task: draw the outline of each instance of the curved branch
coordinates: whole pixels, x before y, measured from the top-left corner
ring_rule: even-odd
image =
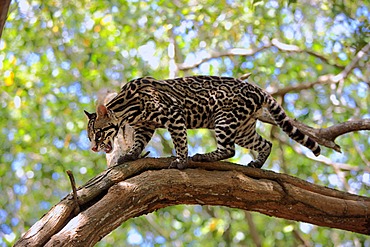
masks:
[[[370,130],[370,119],[363,119],[361,120],[351,120],[341,123],[325,128],[318,128],[318,129],[310,127],[296,120],[292,120],[292,124],[301,130],[301,131],[309,136],[321,145],[325,146],[329,148],[333,149],[338,152],[342,152],[340,146],[335,143],[335,139],[339,136],[351,132],[365,130]]]
[[[246,167],[226,162],[200,163],[190,162],[189,169],[184,170],[168,169],[171,159],[161,159],[145,158],[126,164],[118,165],[110,168],[91,180],[77,191],[81,212],[74,216],[73,211],[75,206],[72,194],[68,195],[25,233],[14,246],[91,246],[128,219],[142,215],[168,206],[180,204],[220,205],[260,212],[267,215],[352,231],[364,234],[370,234],[370,198],[358,196],[320,186],[286,175],[264,170]]]
[[[370,119],[363,119],[361,120],[350,120],[346,122],[337,124],[334,125],[326,128],[320,129],[318,129],[319,135],[333,141],[339,136],[350,132],[365,130],[370,130]]]

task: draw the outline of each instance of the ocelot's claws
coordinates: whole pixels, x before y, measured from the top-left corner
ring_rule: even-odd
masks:
[[[181,169],[185,169],[187,166],[187,160],[184,160],[180,158],[177,158],[173,160],[170,164],[169,168]]]

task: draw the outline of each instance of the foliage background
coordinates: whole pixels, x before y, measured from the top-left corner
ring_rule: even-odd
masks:
[[[0,246],[11,245],[52,206],[71,190],[65,171],[72,169],[78,184],[82,184],[105,168],[104,155],[90,152],[85,129],[86,122],[83,109],[93,111],[96,92],[103,87],[118,90],[123,83],[136,77],[148,75],[159,78],[197,74],[228,75],[236,77],[252,71],[252,81],[271,92],[292,85],[298,85],[317,81],[320,75],[339,74],[369,40],[369,1],[326,0],[322,1],[277,1],[271,0],[253,1],[153,1],[66,1],[52,0],[40,1],[18,0],[12,2],[0,45],[1,90],[0,95]],[[136,245],[211,246],[295,246],[299,244],[309,246],[370,246],[370,242],[363,235],[268,217],[259,214],[221,207],[175,206],[127,222],[100,242],[98,246]],[[315,183],[369,197],[370,181],[370,137],[368,131],[348,134],[338,140],[344,152],[340,155],[324,147],[321,158],[315,159],[302,147],[290,141],[282,131],[261,123],[258,128],[262,135],[274,142],[273,152],[264,168],[286,173]],[[343,121],[370,117],[369,76],[369,58],[367,54],[346,78],[338,83],[317,85],[307,90],[291,92],[279,98],[289,115],[314,127],[326,127]],[[216,147],[212,132],[205,130],[190,130],[189,135],[190,154],[209,151]],[[159,130],[147,148],[153,156],[169,156],[173,152],[168,131]],[[274,47],[262,48],[274,38],[283,43],[298,46],[302,52],[288,52]],[[239,148],[233,162],[247,164],[253,155],[247,150]],[[217,57],[217,52],[233,50],[253,52],[250,56],[229,56]],[[188,70],[182,69],[210,56],[216,57]]]

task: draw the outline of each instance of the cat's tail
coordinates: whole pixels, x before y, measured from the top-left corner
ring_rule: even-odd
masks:
[[[289,137],[306,147],[310,149],[314,154],[315,156],[319,156],[321,151],[320,147],[317,142],[313,140],[308,136],[304,134],[298,129],[294,126],[292,125],[291,120],[286,114],[284,110],[280,105],[271,95],[267,94],[266,93],[267,96],[266,105],[271,115],[275,121],[283,130],[283,131],[287,133]]]

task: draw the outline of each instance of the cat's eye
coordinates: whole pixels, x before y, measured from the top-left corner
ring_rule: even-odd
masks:
[[[95,135],[95,139],[98,141],[100,141],[101,140],[103,136],[102,131],[98,131]]]

